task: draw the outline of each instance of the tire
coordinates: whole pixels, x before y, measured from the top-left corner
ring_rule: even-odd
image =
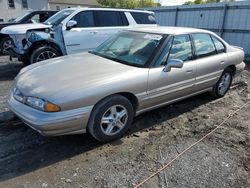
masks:
[[[91,135],[97,140],[101,142],[108,142],[114,140],[115,140],[121,137],[127,132],[131,125],[134,117],[134,110],[132,105],[130,101],[126,98],[120,95],[113,95],[99,102],[94,108],[91,114],[91,116],[88,125],[88,130]],[[119,118],[119,114],[120,112],[120,116]]]
[[[0,51],[2,55],[8,55],[8,51],[5,50],[10,46],[11,42],[11,38],[10,37],[6,37],[4,38],[0,41]]]
[[[50,46],[42,46],[44,47],[40,47],[34,50],[31,55],[30,62],[31,64],[41,61],[48,59],[55,58],[55,57],[59,57],[60,55],[60,53],[55,49]]]
[[[30,59],[25,55],[23,56],[18,60],[22,61],[22,63],[26,66],[30,65]]]
[[[230,88],[233,78],[233,73],[232,69],[228,68],[226,68],[223,72],[220,78],[216,84],[215,84],[211,93],[212,96],[216,98],[220,98],[224,96],[228,91]]]

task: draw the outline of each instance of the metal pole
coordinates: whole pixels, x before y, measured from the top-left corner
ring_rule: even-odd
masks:
[[[177,26],[178,20],[178,16],[179,8],[176,8],[175,15],[175,19],[174,26]]]
[[[224,5],[224,7],[223,12],[221,25],[220,32],[220,36],[223,38],[224,31],[225,21],[227,14],[227,10],[228,6],[226,2]]]

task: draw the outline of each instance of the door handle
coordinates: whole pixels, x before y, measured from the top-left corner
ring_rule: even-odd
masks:
[[[220,64],[222,65],[226,62],[223,61],[221,61]]]
[[[91,31],[90,34],[97,34],[99,32],[97,31]]]
[[[194,72],[192,71],[194,70],[188,70],[185,72],[190,73]]]

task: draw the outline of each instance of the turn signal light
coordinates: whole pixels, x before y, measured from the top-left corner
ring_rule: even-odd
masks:
[[[60,107],[52,103],[47,102],[49,103],[46,104],[45,111],[50,112],[57,112],[61,110]]]

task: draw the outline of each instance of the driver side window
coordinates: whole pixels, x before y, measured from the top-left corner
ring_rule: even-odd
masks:
[[[94,18],[93,12],[91,11],[83,11],[79,13],[72,18],[73,21],[74,19],[77,23],[77,24],[76,28],[91,27],[95,27]]]
[[[180,36],[175,36],[173,41],[171,49],[169,54],[168,61],[172,59],[176,59],[181,60],[185,62],[186,61],[192,60],[192,48],[189,36],[187,35],[178,35]]]
[[[192,48],[190,39],[189,35],[179,35],[171,38],[168,43],[167,43],[160,56],[156,63],[155,67],[163,66],[163,65],[167,64],[168,61],[172,59],[177,59],[181,60],[185,62],[186,61],[192,60],[193,55],[192,54]]]

